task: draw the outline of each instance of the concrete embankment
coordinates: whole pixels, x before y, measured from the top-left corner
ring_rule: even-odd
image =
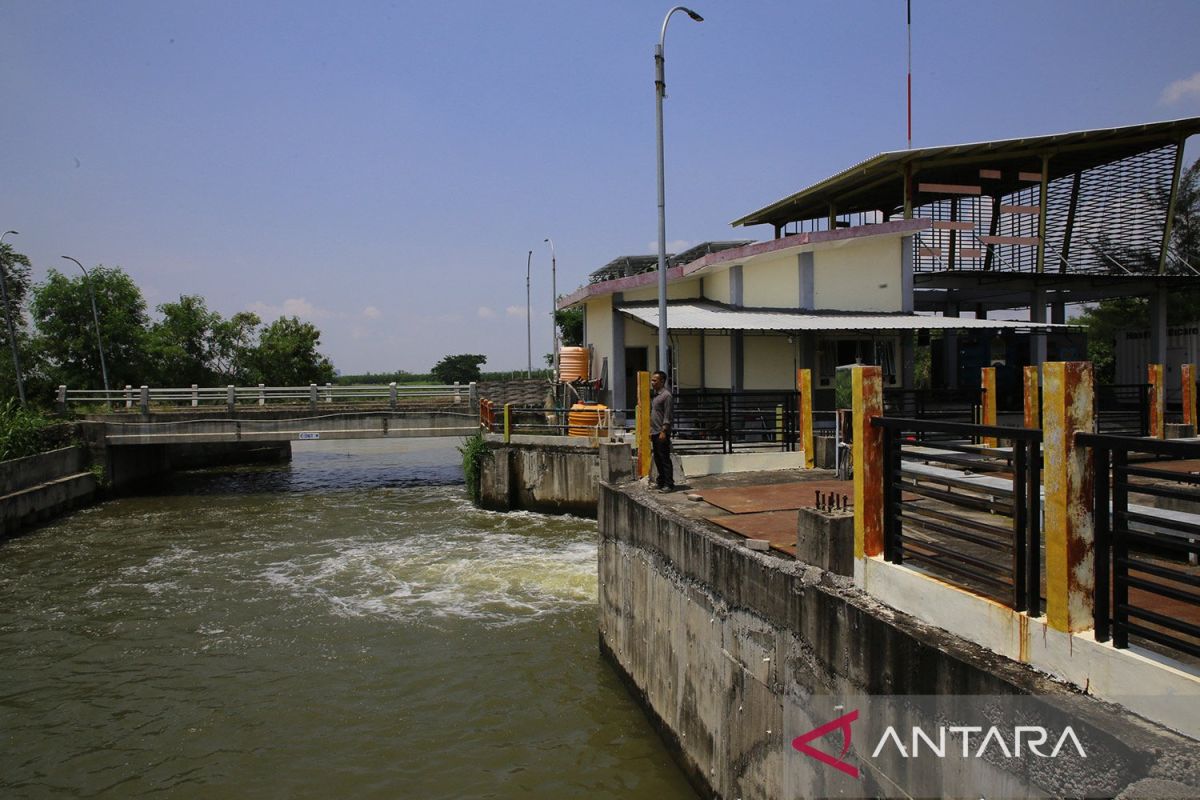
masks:
[[[480,482],[480,505],[491,510],[527,510],[548,513],[567,513],[587,517],[596,517],[599,484],[601,449],[596,441],[585,437],[537,436],[512,436],[508,443],[499,435],[486,435],[486,453],[481,463]],[[622,457],[626,464],[609,466],[609,470],[623,470],[626,475],[630,468],[628,450],[615,448],[606,458]]]
[[[71,446],[27,457],[0,462],[0,536],[8,536],[26,527],[92,501],[98,489],[97,477],[89,470],[90,458],[86,447]]]
[[[1043,674],[889,608],[854,586],[853,580],[770,552],[752,552],[744,540],[702,519],[699,506],[678,495],[654,495],[635,483],[604,485],[599,490],[599,543],[600,645],[654,721],[703,795],[731,799],[845,796],[1197,796],[1200,777],[1196,742],[1050,680]],[[917,711],[895,711],[896,699],[938,697],[949,703],[929,725],[963,725],[977,697],[1066,708],[1086,758],[1069,747],[1054,758],[1007,760],[993,751],[981,758],[910,757],[892,746],[873,755],[881,724],[895,725],[907,746]],[[810,740],[827,758],[810,757],[792,744],[795,739],[834,722],[853,707],[856,719]]]

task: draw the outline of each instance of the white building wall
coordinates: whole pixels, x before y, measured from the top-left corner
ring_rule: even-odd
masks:
[[[902,239],[889,237],[876,241],[862,241],[851,245],[815,251],[814,279],[815,309],[858,311],[902,311],[903,303]]]
[[[796,309],[799,301],[799,269],[796,255],[793,253],[780,255],[771,259],[764,258],[754,261],[743,268],[743,305],[747,307],[776,308]]]
[[[592,359],[592,378],[598,378],[603,360],[608,358],[610,382],[614,363],[613,340],[613,312],[611,295],[591,300],[585,304],[585,329],[586,343],[593,348]]]
[[[792,390],[795,386],[795,348],[786,335],[746,335],[743,340],[744,344],[744,380],[743,385],[746,390]]]
[[[726,304],[731,303],[730,271],[727,269],[705,276],[703,280],[703,290],[705,298],[712,301]]]
[[[679,387],[688,389],[701,387],[701,359],[700,336],[696,335],[673,335],[670,342],[675,349],[674,355],[677,371],[676,380]]]
[[[673,282],[668,284],[668,290],[667,294],[668,300],[695,299],[700,298],[700,278],[690,279],[690,280]],[[639,288],[624,292],[624,301],[629,302],[642,302],[658,299],[658,286],[655,284],[650,286]]]
[[[732,388],[731,371],[731,338],[727,335],[705,335],[705,378],[706,388],[717,389],[728,389]]]

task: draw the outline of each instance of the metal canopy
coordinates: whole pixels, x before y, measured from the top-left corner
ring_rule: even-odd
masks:
[[[1200,131],[1200,116],[1178,120],[1025,138],[885,152],[732,222],[734,226],[771,224],[781,228],[790,222],[827,217],[832,206],[839,215],[878,211],[889,214],[904,208],[904,172],[927,184],[977,184],[980,169],[996,170],[1002,174],[989,184],[989,192],[998,196],[1013,193],[1028,184],[1020,176],[1021,171],[1042,172],[1043,156],[1051,156],[1047,178],[1051,181],[1091,168],[1178,143]]]
[[[734,309],[710,303],[671,303],[668,324],[671,331],[711,331],[716,330],[767,331],[880,331],[1012,329],[1023,330],[1061,328],[1066,326],[1019,321],[933,316],[902,313],[799,312],[764,309]],[[658,311],[656,306],[626,306],[619,309],[624,314],[657,329]]]

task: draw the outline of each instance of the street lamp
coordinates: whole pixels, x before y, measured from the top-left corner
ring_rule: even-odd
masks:
[[[98,315],[95,297],[90,274],[77,259],[65,255],[61,257],[74,262],[83,272],[90,297],[96,333],[97,342],[105,393],[105,403],[109,401],[109,384],[102,345]]]
[[[10,345],[12,353],[14,368],[19,400],[22,406],[26,405],[26,401],[18,354],[18,349],[12,311],[9,302],[6,285],[7,277],[4,267],[4,258],[0,252],[0,295],[4,304]],[[2,245],[4,237],[11,235],[20,235],[14,230],[9,230],[0,235],[0,245]]]
[[[659,42],[655,49],[656,87],[657,178],[658,202],[658,308],[659,314],[658,337],[658,369],[666,373],[668,369],[667,293],[664,156],[663,133],[663,101],[666,96],[665,87],[665,36],[669,20],[676,11],[683,11],[696,22],[702,22],[704,18],[692,10],[682,6],[674,6],[666,15],[663,22]]]
[[[548,237],[543,241],[550,244],[552,259],[552,309],[551,313],[552,331],[552,339],[553,371],[552,380],[558,380],[559,368],[558,336],[556,315],[557,311],[556,274],[556,261],[555,246],[553,240]]]
[[[532,250],[529,249],[527,257],[527,273],[526,277],[527,297],[527,379],[532,379],[531,334],[531,312],[530,289],[530,281]]]

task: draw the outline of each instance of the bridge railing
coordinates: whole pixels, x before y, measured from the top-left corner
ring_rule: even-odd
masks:
[[[204,387],[172,387],[126,386],[122,389],[99,390],[91,389],[71,389],[64,385],[59,385],[56,399],[59,410],[64,412],[73,407],[99,407],[111,411],[127,411],[146,414],[152,409],[166,410],[223,406],[231,412],[238,408],[273,405],[286,406],[306,405],[315,410],[323,404],[386,406],[392,410],[414,407],[461,405],[467,411],[478,406],[477,384],[407,385],[394,383],[384,385],[358,385],[310,384],[306,386],[246,386]]]
[[[598,438],[608,437],[614,430],[614,409],[600,408],[522,406],[512,403],[501,405],[483,398],[479,404],[479,424],[481,432],[505,435],[506,441],[513,435],[568,436]]]

